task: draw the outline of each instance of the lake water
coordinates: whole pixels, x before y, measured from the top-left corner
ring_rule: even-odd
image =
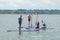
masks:
[[[14,30],[18,29],[18,18],[20,14],[0,14],[0,40],[60,40],[60,13],[59,15],[55,14],[49,14],[51,15],[47,14],[39,14],[37,20],[39,20],[40,24],[40,27],[42,27],[41,22],[41,20],[44,20],[45,24],[46,22],[47,28],[52,28],[54,29],[41,30],[37,32],[38,31],[34,32],[21,32],[21,35],[18,34],[18,30],[17,32],[6,32],[7,29],[11,29],[12,30],[13,29]],[[28,23],[27,16],[29,16],[25,14],[21,14],[23,15],[23,20],[22,27],[27,27],[28,26],[27,23]],[[35,24],[37,15],[33,14],[32,17],[32,23],[34,27]]]

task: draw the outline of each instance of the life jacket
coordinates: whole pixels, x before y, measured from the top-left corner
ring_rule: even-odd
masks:
[[[23,21],[22,20],[22,18],[18,18],[19,22]]]

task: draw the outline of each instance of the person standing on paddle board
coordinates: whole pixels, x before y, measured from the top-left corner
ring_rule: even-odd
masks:
[[[42,19],[42,23],[43,27],[41,27],[45,29],[46,27],[46,25]]]
[[[22,20],[22,15],[20,15],[19,19],[18,17],[19,27],[19,34],[21,34],[21,30]]]
[[[22,15],[20,15],[19,19],[18,17],[19,25],[21,28],[22,20]]]
[[[28,27],[30,27],[31,16],[29,14],[28,17]]]

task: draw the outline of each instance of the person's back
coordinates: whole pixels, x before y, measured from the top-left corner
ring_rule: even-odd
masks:
[[[18,18],[19,22],[22,22],[22,18]]]
[[[46,28],[46,25],[43,21],[42,19],[42,23],[43,27],[41,28]]]
[[[37,27],[35,28],[39,28],[39,23],[40,25],[39,21],[36,23]]]

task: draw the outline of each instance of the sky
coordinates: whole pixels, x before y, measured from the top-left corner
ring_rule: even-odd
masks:
[[[58,4],[60,4],[60,0],[0,0],[0,9],[13,9],[11,10],[20,9],[60,9],[60,5]]]

